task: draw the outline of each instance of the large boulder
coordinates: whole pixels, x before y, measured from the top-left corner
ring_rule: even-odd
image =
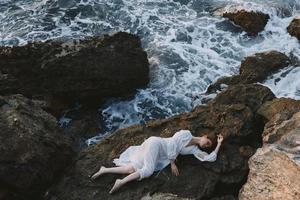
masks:
[[[222,77],[208,87],[207,93],[212,93],[223,89],[222,85],[226,85],[245,84],[260,82],[264,81],[267,77],[279,70],[283,68],[288,66],[292,61],[284,54],[277,51],[267,51],[265,52],[257,53],[253,55],[244,58],[241,63],[239,74],[231,77]]]
[[[47,97],[44,99],[61,99],[67,101],[78,101],[91,103],[95,102],[98,106],[100,101],[108,97],[121,97],[130,95],[138,88],[146,86],[149,80],[148,74],[149,72],[147,56],[146,52],[142,49],[140,39],[136,36],[124,32],[120,32],[113,35],[105,35],[101,37],[93,37],[82,40],[76,40],[68,42],[52,41],[30,43],[24,46],[10,47],[0,47],[0,94],[9,94],[20,93],[29,97]]]
[[[281,139],[284,135],[290,137],[290,131],[297,131],[297,124],[293,123],[298,121],[292,116],[300,111],[300,101],[288,98],[280,98],[279,99],[275,99],[266,102],[258,109],[257,113],[264,117],[265,121],[267,122],[264,128],[263,137],[264,142],[273,143],[276,141],[280,141],[284,143]],[[283,127],[280,126],[282,123]],[[299,126],[300,128],[300,123]]]
[[[290,35],[296,37],[299,41],[300,39],[300,19],[298,18],[294,18],[296,19],[293,19],[287,28],[287,32],[288,31]]]
[[[248,166],[247,162],[250,156],[254,154],[256,148],[260,146],[260,142],[257,138],[262,132],[262,126],[257,126],[254,111],[256,107],[244,99],[238,100],[239,96],[231,96],[233,102],[224,102],[220,103],[216,102],[196,107],[192,112],[181,114],[168,119],[154,120],[142,125],[136,125],[115,131],[97,145],[89,147],[80,153],[73,168],[60,180],[58,184],[49,191],[48,198],[80,200],[81,199],[89,200],[96,199],[141,199],[149,194],[160,193],[170,193],[184,198],[227,199],[236,199],[239,190],[244,183],[248,173]],[[207,134],[214,139],[217,133],[224,134],[225,140],[216,162],[213,163],[201,162],[197,160],[192,156],[180,156],[178,159],[178,165],[180,172],[180,177],[172,176],[169,167],[140,182],[134,181],[123,187],[120,191],[113,195],[109,195],[108,192],[118,175],[106,175],[93,182],[88,177],[100,168],[101,165],[112,166],[112,160],[120,155],[128,146],[141,144],[147,137],[154,136],[169,137],[181,129],[189,129],[196,136]],[[266,93],[250,93],[248,98],[264,104],[263,98],[254,96],[262,95],[266,97]],[[271,100],[272,96],[270,93],[267,99]],[[244,104],[247,102],[250,107]],[[255,87],[265,87],[256,85]]]
[[[287,98],[281,97],[283,98],[276,98],[271,101],[268,101],[263,104],[259,108],[257,112],[258,114],[262,116],[268,121],[272,119],[276,114],[283,114],[283,113],[287,114],[291,116],[295,113],[300,111],[300,101],[295,99]]]
[[[40,102],[35,102],[26,98],[21,95],[5,96],[0,96],[0,174],[0,197],[2,193],[4,199],[34,199],[42,196],[46,192],[46,188],[50,186],[70,163],[72,159],[73,155],[70,145],[70,141],[66,138],[58,127],[55,118],[40,108]]]
[[[269,200],[280,199],[291,200],[300,199],[300,186],[299,182],[300,178],[300,167],[290,158],[287,155],[277,151],[269,147],[265,147],[258,150],[252,158],[251,156],[249,163],[250,171],[247,182],[243,187],[240,193],[239,198],[241,200],[262,200],[260,199]]]
[[[267,102],[266,102],[258,112],[262,114],[269,120],[265,126],[263,134],[264,136],[264,144],[263,148],[258,149],[254,156],[249,161],[250,170],[247,182],[240,191],[239,199],[291,199],[289,200],[300,199],[300,187],[299,183],[300,177],[300,155],[299,151],[300,145],[300,114],[299,109],[300,101],[288,99],[282,98]]]
[[[241,26],[249,35],[256,35],[260,32],[263,31],[265,26],[270,18],[268,14],[265,14],[261,12],[249,11],[243,10],[239,10],[235,12],[227,12],[223,13],[223,17],[226,17],[237,25]]]
[[[218,104],[243,104],[247,106],[254,112],[255,112],[260,108],[261,108],[263,103],[271,100],[275,98],[275,96],[271,91],[270,89],[262,85],[258,84],[238,84],[236,85],[230,86],[225,90],[217,96],[215,97],[211,103]]]
[[[244,82],[251,83],[256,82],[260,82],[264,80],[270,75],[278,70],[288,66],[291,62],[289,58],[284,54],[277,51],[268,51],[266,52],[257,53],[255,54],[247,57],[241,62],[240,73],[241,78]]]

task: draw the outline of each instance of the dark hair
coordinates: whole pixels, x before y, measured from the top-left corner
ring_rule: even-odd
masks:
[[[207,137],[211,142],[211,146],[206,148],[202,148],[206,151],[209,151],[210,152],[214,150],[217,144],[217,137],[214,135],[210,134],[205,134],[201,136],[205,136],[206,135]]]

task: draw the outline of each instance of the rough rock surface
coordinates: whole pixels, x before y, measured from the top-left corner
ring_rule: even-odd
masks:
[[[293,19],[287,28],[287,32],[288,31],[290,35],[296,37],[299,41],[300,39],[300,19],[298,18],[294,18],[296,19]]]
[[[211,93],[221,89],[222,84],[228,85],[253,83],[260,82],[264,81],[268,76],[277,71],[289,65],[291,61],[285,54],[275,51],[268,51],[266,52],[256,53],[256,54],[246,57],[241,63],[239,74],[231,77],[222,77],[208,87],[207,93]]]
[[[237,25],[241,26],[249,35],[256,35],[260,32],[263,31],[265,26],[270,18],[268,14],[265,14],[261,12],[248,11],[244,10],[240,10],[236,12],[227,12],[223,14],[223,17],[225,17],[232,21]]]
[[[250,171],[247,183],[243,187],[239,196],[239,200],[262,200],[260,199],[268,200],[283,199],[287,200],[291,200],[300,199],[300,186],[299,182],[300,178],[300,167],[292,160],[288,156],[273,149],[268,147],[265,147],[258,150],[252,158],[251,156],[249,163]]]
[[[100,37],[94,37],[83,40],[67,42],[53,41],[31,43],[25,46],[11,47],[0,47],[0,94],[9,94],[20,93],[30,97],[45,97],[63,99],[62,100],[96,102],[99,106],[99,101],[109,97],[121,97],[129,95],[138,88],[146,85],[149,80],[148,74],[149,72],[147,56],[146,52],[142,50],[140,39],[136,36],[124,32],[120,32],[111,36],[107,35]]]
[[[282,151],[288,152],[293,149],[296,151],[299,146],[300,142],[300,136],[299,132],[300,124],[300,101],[295,100],[287,98],[281,98],[279,99],[273,99],[272,101],[264,103],[258,111],[262,116],[269,117],[269,121],[265,124],[263,135],[265,143],[277,144],[277,147]]]
[[[298,100],[293,99],[289,98],[276,98],[271,101],[268,101],[263,104],[258,110],[258,114],[262,116],[268,121],[272,119],[276,114],[287,114],[291,116],[295,113],[300,111],[300,101]]]
[[[247,182],[240,191],[239,199],[288,199],[286,200],[300,199],[300,186],[299,182],[300,178],[300,155],[299,151],[300,147],[300,105],[300,101],[292,100],[293,99],[280,98],[266,103],[257,111],[269,120],[265,126],[263,134],[265,143],[263,148],[258,149],[254,156],[250,158],[249,163],[250,170]]]
[[[18,200],[27,199],[33,199],[38,197],[44,193],[46,188],[53,183],[72,159],[73,153],[71,149],[69,140],[64,137],[57,125],[55,118],[44,111],[40,108],[39,104],[20,95],[4,96],[0,96],[0,173],[0,197],[2,193],[4,199],[14,199]]]
[[[136,125],[123,129],[119,129],[103,140],[97,145],[89,147],[80,153],[73,168],[67,173],[58,184],[49,191],[49,198],[66,200],[70,199],[75,200],[83,199],[87,200],[96,199],[140,199],[148,194],[159,193],[171,193],[180,197],[186,198],[225,199],[234,199],[237,195],[240,188],[246,179],[248,172],[248,166],[247,162],[249,158],[260,145],[258,138],[262,131],[262,126],[257,124],[254,111],[257,106],[252,106],[248,107],[246,99],[236,100],[240,97],[236,95],[231,97],[233,103],[227,102],[212,102],[208,105],[196,107],[192,112],[186,113],[166,119],[150,121],[144,125]],[[178,165],[180,172],[180,177],[172,176],[169,167],[147,179],[140,181],[135,181],[123,187],[120,191],[113,195],[109,195],[108,192],[118,175],[105,175],[94,182],[90,181],[88,176],[98,170],[101,165],[109,166],[113,166],[112,159],[115,158],[129,146],[140,144],[145,139],[153,135],[164,137],[172,136],[179,129],[190,129],[195,136],[207,134],[214,138],[216,134],[221,133],[225,136],[225,140],[216,162],[213,163],[201,162],[193,158],[193,156],[180,156],[178,159]],[[249,98],[257,102],[252,105],[264,103],[263,98],[257,95],[268,96],[265,100],[270,100],[274,97],[271,91],[266,88],[266,93],[262,92],[258,94],[250,93]],[[258,89],[265,86],[243,86],[246,87],[256,87]]]
[[[250,108],[251,108],[251,110],[255,112],[260,108],[263,103],[275,98],[274,94],[270,92],[270,89],[266,87],[259,84],[236,84],[238,85],[230,86],[224,91],[217,96],[216,96],[212,102],[219,104],[236,104],[240,103],[244,104]]]

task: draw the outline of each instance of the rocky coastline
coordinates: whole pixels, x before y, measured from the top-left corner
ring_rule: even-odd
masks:
[[[272,91],[261,83],[274,73],[292,64],[290,56],[276,51],[258,52],[242,59],[239,74],[231,77],[222,77],[208,87],[206,94],[216,96],[207,99],[206,104],[197,106],[191,111],[165,119],[152,120],[145,123],[114,131],[97,144],[84,148],[79,147],[81,141],[101,129],[94,108],[109,97],[129,98],[137,88],[145,87],[149,81],[149,65],[146,52],[142,49],[140,39],[131,34],[121,32],[113,35],[89,38],[85,40],[66,43],[56,41],[38,42],[19,47],[0,47],[0,154],[0,199],[16,200],[37,199],[57,200],[132,199],[209,199],[213,200],[250,199],[300,199],[299,177],[300,167],[299,151],[300,145],[300,101],[287,98],[276,98]],[[104,176],[94,182],[88,177],[102,165],[112,166],[112,160],[130,145],[137,145],[150,136],[170,137],[179,129],[188,129],[197,136],[207,134],[214,137],[221,132],[225,139],[217,161],[213,163],[199,162],[191,156],[180,156],[177,161],[181,177],[174,177],[168,167],[151,177],[140,182],[132,182],[113,195],[109,195],[108,191],[117,176]],[[263,29],[270,17],[265,14],[242,10],[235,13],[224,13],[224,17],[228,18],[241,27],[253,37]],[[57,117],[79,100],[83,107],[71,115],[76,119],[64,130],[57,123]],[[289,33],[299,39],[297,18],[286,28]],[[261,23],[250,25],[247,21],[259,18]]]
[[[31,43],[20,47],[0,47],[0,133],[0,151],[2,155],[0,160],[0,199],[44,199],[45,192],[52,184],[56,182],[67,168],[73,165],[73,160],[76,156],[76,152],[83,148],[82,144],[84,139],[96,134],[99,129],[99,125],[94,116],[100,103],[111,97],[128,98],[139,88],[145,87],[149,80],[149,65],[146,52],[142,49],[140,39],[136,36],[122,32],[115,34],[89,38],[83,40],[66,42],[52,41]],[[83,107],[72,115],[74,119],[68,127],[63,130],[58,124],[57,117],[62,116],[64,111],[79,101]],[[80,115],[79,120],[75,118]]]

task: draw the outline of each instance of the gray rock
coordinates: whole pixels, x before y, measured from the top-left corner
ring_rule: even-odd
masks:
[[[39,104],[20,95],[4,96],[0,96],[0,159],[0,184],[6,195],[5,199],[33,199],[42,196],[45,191],[57,178],[67,166],[71,164],[73,153],[71,149],[70,141],[66,138],[58,127],[55,118],[44,111],[40,108]]]

